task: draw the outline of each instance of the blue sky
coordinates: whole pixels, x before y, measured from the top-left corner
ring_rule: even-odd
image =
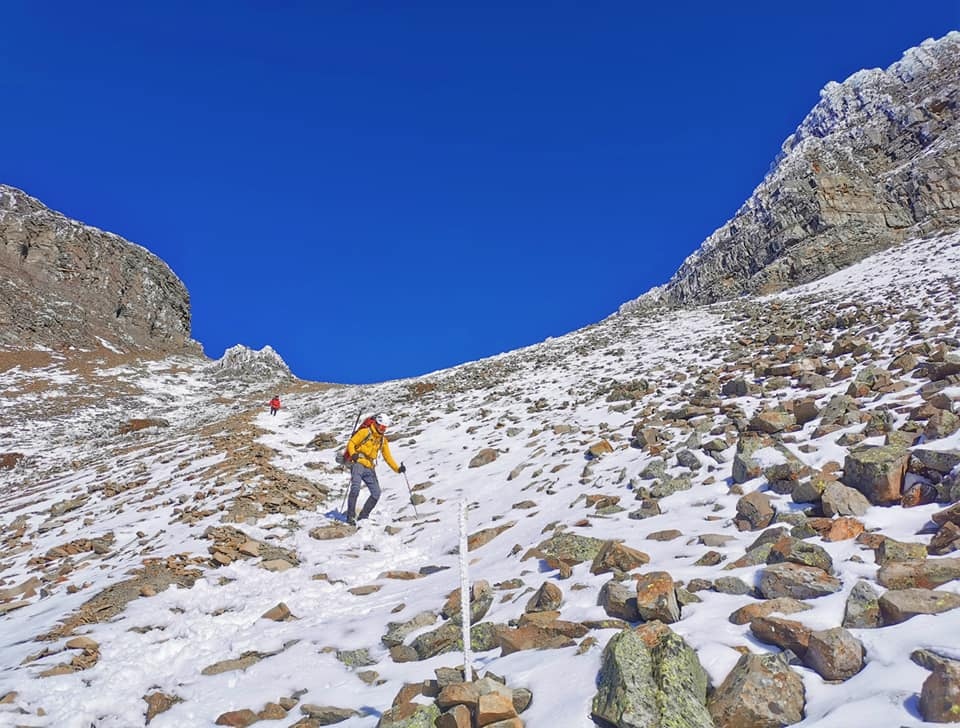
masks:
[[[912,46],[960,27],[960,2],[903,2],[713,3],[499,3],[289,2],[39,3],[16,0],[4,5],[4,42],[0,46],[3,149],[0,181],[23,189],[51,207],[145,246],[169,263],[191,292],[194,336],[212,358],[233,344],[275,347],[298,376],[311,380],[362,383],[416,375],[541,341],[597,321],[671,275],[687,255],[733,214],[764,176],[783,142],[817,101],[820,88],[865,67],[887,67]]]

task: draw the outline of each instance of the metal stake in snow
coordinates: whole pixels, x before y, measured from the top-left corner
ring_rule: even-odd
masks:
[[[472,682],[473,678],[470,632],[470,595],[467,556],[467,506],[466,499],[462,498],[460,502],[459,528],[460,536],[459,552],[460,556],[460,595],[462,622],[462,633],[465,682]]]

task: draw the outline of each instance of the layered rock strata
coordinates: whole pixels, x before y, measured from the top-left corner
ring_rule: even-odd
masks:
[[[821,92],[821,99],[785,144],[771,171],[733,218],[711,235],[683,264],[667,283],[620,307],[623,311],[663,304],[672,306],[710,303],[746,294],[767,294],[814,280],[906,240],[960,228],[960,31],[929,41],[906,52],[901,60],[888,68],[858,71],[842,83],[830,82]]]
[[[149,251],[118,236],[72,220],[53,210],[16,188],[0,185],[0,299],[0,345],[23,347],[41,346],[58,349],[70,346],[88,348],[101,345],[100,338],[125,351],[146,350],[168,352],[198,348],[190,338],[190,307],[187,289],[167,265]]]

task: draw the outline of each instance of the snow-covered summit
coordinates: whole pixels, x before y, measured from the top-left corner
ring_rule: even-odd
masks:
[[[269,344],[258,351],[244,345],[238,344],[226,350],[221,358],[210,364],[209,370],[219,377],[227,377],[241,379],[249,383],[267,382],[279,379],[292,378],[293,374],[283,359]]]

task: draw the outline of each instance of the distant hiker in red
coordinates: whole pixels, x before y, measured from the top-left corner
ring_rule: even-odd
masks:
[[[403,474],[406,470],[403,464],[397,465],[391,454],[385,432],[391,422],[387,415],[377,414],[368,426],[359,428],[350,439],[347,445],[346,455],[351,464],[351,480],[348,499],[347,522],[355,526],[357,521],[368,517],[379,499],[381,491],[375,469],[378,455],[382,453],[385,461],[395,472]],[[359,515],[355,515],[356,504],[362,483],[366,485],[370,493]]]
[[[275,415],[281,406],[279,395],[277,395],[269,402],[270,410],[271,415]]]

